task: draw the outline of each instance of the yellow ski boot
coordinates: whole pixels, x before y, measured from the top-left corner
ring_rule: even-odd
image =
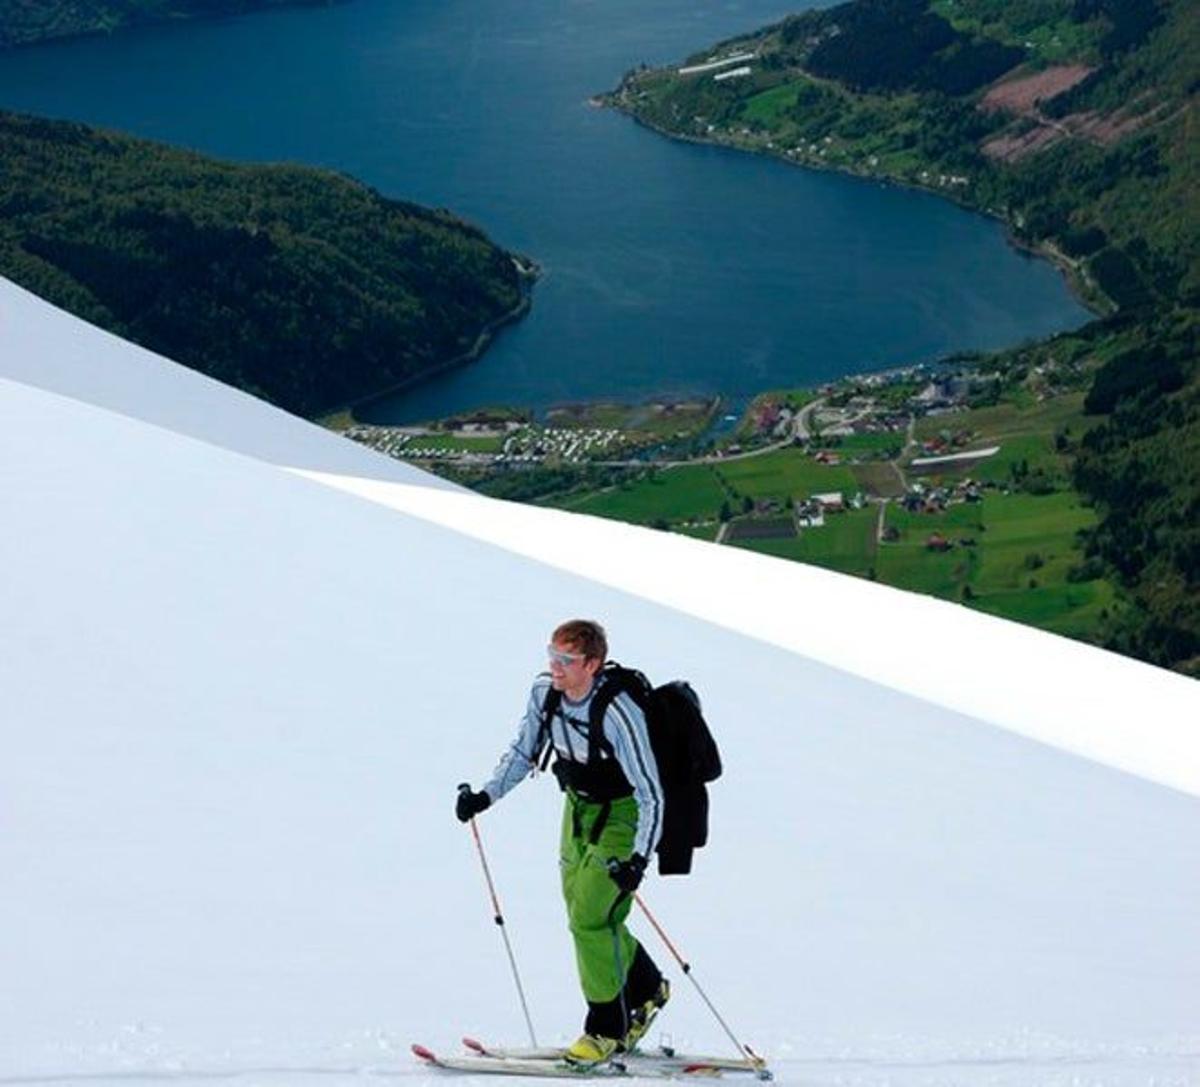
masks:
[[[605,1062],[617,1052],[620,1045],[620,1040],[584,1033],[564,1051],[564,1058],[568,1063],[585,1067],[599,1064]]]

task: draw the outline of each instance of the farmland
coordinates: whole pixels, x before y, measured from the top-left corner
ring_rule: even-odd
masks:
[[[937,369],[919,367],[844,380],[818,389],[763,392],[748,405],[739,424],[722,439],[694,442],[695,429],[718,410],[715,401],[663,406],[579,405],[559,409],[539,428],[523,418],[455,421],[406,438],[411,455],[427,447],[439,451],[441,470],[458,481],[504,497],[666,530],[791,561],[804,562],[955,602],[1066,635],[1092,639],[1123,611],[1119,594],[1084,552],[1081,535],[1098,522],[1071,486],[1071,460],[1092,421],[1085,413],[1076,350],[1069,335],[1048,351],[1036,346],[1028,358],[1015,351],[1010,368],[983,373],[973,364]],[[677,428],[693,437],[690,454],[677,444],[666,451],[621,460],[603,452],[576,463],[571,456],[614,433],[626,447],[669,436]]]

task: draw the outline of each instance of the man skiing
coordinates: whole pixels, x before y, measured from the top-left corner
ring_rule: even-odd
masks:
[[[560,853],[561,880],[582,990],[588,1006],[583,1033],[566,1051],[567,1059],[580,1064],[596,1063],[635,1047],[669,997],[669,985],[643,947],[625,925],[635,893],[662,832],[663,794],[643,712],[628,693],[619,691],[604,710],[602,737],[589,739],[591,700],[606,680],[601,670],[608,656],[604,628],[590,620],[572,620],[557,627],[548,646],[549,672],[536,676],[516,739],[501,758],[492,777],[480,792],[461,788],[455,814],[464,823],[486,809],[534,771],[547,742],[555,754],[554,772],[565,794]],[[553,710],[547,722],[547,699]]]

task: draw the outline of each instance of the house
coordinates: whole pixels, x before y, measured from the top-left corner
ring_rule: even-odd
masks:
[[[811,501],[817,504],[824,510],[830,512],[844,512],[846,508],[844,497],[840,492],[831,492],[833,493],[819,494],[811,496]]]
[[[925,545],[928,550],[938,552],[945,552],[950,550],[952,546],[948,540],[940,533],[935,532],[928,537]]]

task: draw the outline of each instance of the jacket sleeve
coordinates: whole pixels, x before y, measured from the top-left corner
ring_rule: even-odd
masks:
[[[498,801],[522,780],[533,772],[541,751],[542,707],[550,687],[549,673],[541,673],[535,680],[515,738],[500,758],[491,778],[483,787],[493,803]]]
[[[662,788],[644,714],[635,701],[626,692],[620,692],[609,705],[604,720],[604,733],[623,772],[633,788],[638,808],[638,823],[633,850],[649,860],[661,836],[664,805]]]

